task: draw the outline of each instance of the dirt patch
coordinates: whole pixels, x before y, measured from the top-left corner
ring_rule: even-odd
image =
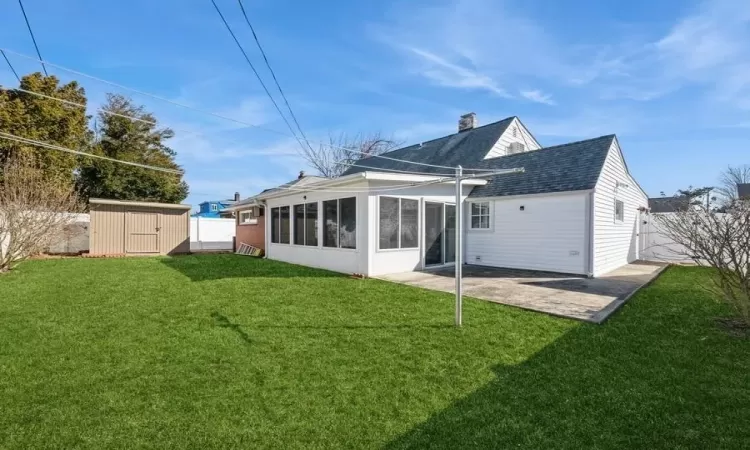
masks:
[[[735,337],[744,338],[750,338],[750,325],[743,321],[739,319],[735,318],[727,318],[717,318],[716,320],[720,328],[728,334]]]

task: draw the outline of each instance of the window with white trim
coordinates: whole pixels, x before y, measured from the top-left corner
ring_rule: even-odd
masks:
[[[615,200],[615,206],[614,210],[615,220],[617,222],[623,222],[624,220],[624,202],[619,200]]]
[[[349,197],[340,199],[328,200],[322,202],[323,225],[323,246],[331,248],[356,249],[356,234],[357,230],[356,211],[356,197]]]
[[[318,246],[318,241],[317,233],[318,227],[318,202],[311,202],[313,203],[299,204],[294,206],[294,245]]]
[[[217,211],[218,209],[218,205],[213,203],[211,204],[210,205],[210,210],[213,211]]]
[[[419,244],[419,224],[418,220],[419,208],[419,201],[417,200],[381,196],[379,203],[379,249],[397,249],[418,248]]]
[[[257,224],[257,219],[254,214],[254,210],[248,210],[244,211],[240,211],[239,214],[239,224],[242,225],[253,224]]]
[[[471,202],[470,219],[470,229],[490,229],[490,201],[485,202]]]
[[[290,206],[282,206],[282,207],[271,208],[271,242],[273,243],[290,244]]]

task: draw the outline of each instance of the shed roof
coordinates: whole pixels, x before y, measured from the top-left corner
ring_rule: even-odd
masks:
[[[163,208],[170,209],[190,210],[193,206],[184,204],[174,204],[150,202],[134,201],[127,201],[110,199],[92,198],[89,200],[89,204],[116,205],[124,206],[141,207]]]

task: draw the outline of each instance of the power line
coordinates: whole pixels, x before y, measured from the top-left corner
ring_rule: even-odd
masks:
[[[70,149],[45,142],[25,138],[8,133],[0,132],[0,138],[25,144],[33,145],[48,149],[61,151],[78,155],[115,162],[128,165],[159,171],[181,175],[185,172],[181,170],[172,169],[161,167],[148,165],[135,162],[127,161]]]
[[[5,51],[0,49],[0,52],[8,65],[11,71],[12,71],[19,83],[21,83],[21,80],[18,74],[15,70],[5,53]]]
[[[215,1],[216,0],[211,0],[213,5],[225,26],[246,60],[258,80],[277,111],[280,115],[294,137],[298,142],[304,151],[307,151],[297,135],[295,134],[294,130],[286,117],[283,113],[260,76],[243,47],[229,25]]]
[[[442,175],[450,176],[451,174],[413,171],[406,171],[395,169],[381,168],[377,168],[354,163],[349,163],[343,161],[336,161],[337,164],[387,172],[421,175],[433,175],[437,176]],[[58,101],[64,104],[85,109],[88,107],[84,104],[75,102],[20,88],[9,88],[0,86],[1,90],[12,90],[32,95],[47,99]],[[102,108],[95,109],[105,114],[153,125],[159,125],[156,121],[152,121],[107,110]],[[178,131],[191,135],[202,137],[207,137],[204,135],[194,131],[180,129],[165,125],[169,128]]]
[[[387,172],[422,175],[441,175],[450,176],[450,174],[442,173],[411,171],[398,170],[398,169],[379,168],[353,163],[349,163],[342,160],[334,163],[352,167],[356,167]],[[51,100],[55,100],[67,105],[78,107],[85,109],[88,107],[84,104],[75,102],[20,88],[9,88],[0,86],[1,90],[12,90],[32,95]],[[156,121],[152,121],[107,110],[102,108],[95,109],[105,114],[140,122],[153,125],[159,125]],[[169,128],[175,130],[180,131],[189,135],[193,135],[201,137],[206,137],[205,135],[191,130],[185,130],[165,125]]]
[[[114,87],[132,92],[177,106],[183,108],[225,120],[245,126],[247,128],[255,128],[288,137],[288,133],[226,116],[221,114],[205,110],[188,105],[137,89],[126,86],[53,63],[47,62],[45,64],[73,74],[91,79]],[[454,170],[456,167],[416,162],[389,157],[382,155],[373,155],[368,153],[326,143],[319,141],[312,141],[322,145],[334,148],[338,148],[351,153],[355,153],[376,158],[384,159],[416,165]],[[20,57],[35,61],[44,62],[36,58],[5,48],[6,52]],[[486,169],[474,168],[464,168],[463,170],[481,171]],[[385,170],[383,169],[378,169],[372,168],[375,170]]]
[[[285,103],[288,110],[302,137],[309,146],[309,142],[302,129],[278,80],[273,69],[272,68],[266,54],[252,25],[245,10],[242,0],[238,0],[239,5],[246,22],[250,29],[257,46],[263,57],[265,64],[269,71],[279,92]]]
[[[29,32],[35,48],[43,69],[46,77],[48,74],[42,57],[33,32],[28,18],[23,5],[22,0],[18,0],[19,4],[27,26]]]

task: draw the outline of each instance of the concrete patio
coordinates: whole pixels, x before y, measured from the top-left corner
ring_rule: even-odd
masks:
[[[601,323],[639,289],[657,276],[665,266],[651,263],[636,263],[627,265],[597,278],[588,278],[570,275],[469,265],[464,266],[464,295],[475,298],[565,317],[596,323]],[[455,293],[454,267],[418,272],[409,272],[386,275],[379,278],[390,281],[429,289]]]

